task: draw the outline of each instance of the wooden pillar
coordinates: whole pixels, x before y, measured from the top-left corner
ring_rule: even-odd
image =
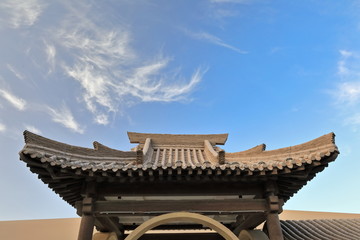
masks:
[[[91,215],[87,215],[83,214],[81,220],[80,227],[79,231],[78,240],[92,240],[94,225],[94,217]]]
[[[275,181],[270,181],[268,182],[267,182],[265,191],[266,191],[268,205],[266,227],[267,227],[268,235],[270,240],[284,240],[283,236],[279,218],[278,214],[281,213],[283,201],[282,200],[278,198],[277,194],[278,192],[277,185]]]
[[[266,221],[267,226],[267,230],[269,235],[269,239],[272,240],[284,240],[281,228],[280,223],[279,217],[277,212],[273,212],[275,213],[268,213],[267,216],[267,223]]]
[[[94,203],[96,195],[96,186],[95,182],[86,182],[84,185],[84,194],[85,196],[82,201],[79,205],[78,213],[82,216],[81,219],[80,227],[78,236],[78,240],[92,240],[95,221],[95,218],[93,214]]]

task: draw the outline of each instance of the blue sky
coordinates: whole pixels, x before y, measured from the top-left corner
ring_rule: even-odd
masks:
[[[336,161],[309,183],[285,205],[285,209],[360,213],[360,173],[360,150],[360,8],[360,1],[289,1],[247,0],[122,1],[84,1],[2,0],[0,4],[0,137],[1,150],[0,187],[2,192],[0,200],[0,220],[74,217],[76,211],[49,189],[19,160],[18,153],[23,146],[22,132],[26,129],[52,139],[89,148],[95,140],[117,149],[128,150],[132,147],[127,138],[126,131],[161,133],[230,133],[227,143],[223,148],[229,152],[241,151],[262,143],[267,144],[267,150],[299,144],[330,132],[335,132],[337,144],[341,153]]]

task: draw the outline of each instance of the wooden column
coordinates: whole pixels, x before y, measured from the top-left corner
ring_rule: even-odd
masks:
[[[266,224],[267,229],[269,238],[271,240],[284,240],[283,236],[279,218],[278,214],[282,211],[282,207],[283,201],[279,199],[277,195],[278,191],[276,182],[274,181],[269,181],[266,186],[265,190],[267,197],[268,207],[266,219],[267,219]]]
[[[94,204],[96,193],[96,186],[95,182],[86,182],[84,185],[84,194],[85,196],[80,204],[78,211],[82,215],[81,220],[78,238],[78,240],[92,240],[93,235],[93,231],[95,222],[95,218],[93,213],[94,209]]]
[[[280,224],[280,222],[277,211],[274,213],[268,213],[267,216],[267,222],[266,222],[270,240],[284,240]]]
[[[87,215],[83,214],[81,220],[80,227],[79,231],[78,240],[92,240],[94,225],[94,217],[91,215]]]

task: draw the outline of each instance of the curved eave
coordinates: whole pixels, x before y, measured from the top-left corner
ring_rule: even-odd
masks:
[[[290,168],[288,166],[272,168],[272,170],[266,169],[261,170],[257,169],[252,170],[248,168],[243,169],[234,165],[203,168],[204,167],[188,168],[177,167],[162,168],[134,168],[122,169],[115,171],[112,169],[105,169],[98,171],[93,171],[90,169],[67,167],[52,164],[36,157],[32,159],[31,154],[27,154],[22,152],[20,156],[34,174],[38,174],[38,177],[65,200],[70,204],[74,206],[76,201],[81,200],[81,190],[83,181],[90,178],[106,182],[128,182],[164,180],[183,180],[187,181],[205,179],[216,181],[222,181],[265,182],[269,179],[276,179],[279,187],[279,197],[286,201],[298,191],[319,172],[323,170],[327,165],[337,157],[337,152],[325,157],[318,161],[316,160],[311,163],[304,163],[300,166],[295,165]]]
[[[232,155],[226,154],[224,164],[206,161],[201,164],[183,164],[165,165],[150,163],[138,164],[136,160],[136,152],[131,152],[128,158],[129,153],[111,149],[98,143],[94,144],[95,149],[76,147],[51,140],[26,131],[24,133],[26,144],[20,154],[20,158],[25,162],[32,172],[38,174],[39,178],[69,203],[74,206],[76,201],[81,199],[81,189],[84,179],[92,178],[107,182],[148,181],[169,179],[178,180],[188,180],[211,179],[215,181],[251,181],[264,182],[270,179],[276,179],[279,187],[279,196],[285,201],[298,191],[319,172],[327,166],[329,162],[334,161],[339,153],[333,139],[334,135],[329,134],[304,144],[296,145],[290,152],[283,149],[270,151],[262,151],[263,144],[241,156],[237,153],[235,162]],[[271,152],[277,154],[267,154]]]
[[[300,144],[288,147],[267,151],[265,151],[265,144],[262,144],[248,150],[226,154],[229,159],[233,159],[234,161],[243,157],[269,157],[281,155],[286,154],[295,154],[305,152],[316,152],[319,150],[328,149],[331,151],[338,150],[335,144],[335,134],[332,132],[307,142]]]
[[[56,158],[75,159],[86,159],[90,160],[95,159],[101,160],[105,159],[118,160],[136,160],[136,152],[130,151],[122,151],[110,148],[103,145],[97,142],[93,142],[94,149],[87,148],[76,146],[71,145],[59,142],[38,135],[28,131],[24,131],[24,137],[26,145],[24,147],[22,151],[36,152],[41,158],[45,157],[56,156]]]

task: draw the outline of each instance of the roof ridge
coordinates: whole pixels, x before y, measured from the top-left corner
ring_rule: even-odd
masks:
[[[205,140],[207,140],[213,145],[224,145],[228,137],[228,133],[220,134],[165,134],[149,133],[127,132],[129,139],[131,143],[137,143],[144,144],[147,138],[151,138],[155,146],[156,145],[163,145],[161,144],[168,145],[203,145]]]

